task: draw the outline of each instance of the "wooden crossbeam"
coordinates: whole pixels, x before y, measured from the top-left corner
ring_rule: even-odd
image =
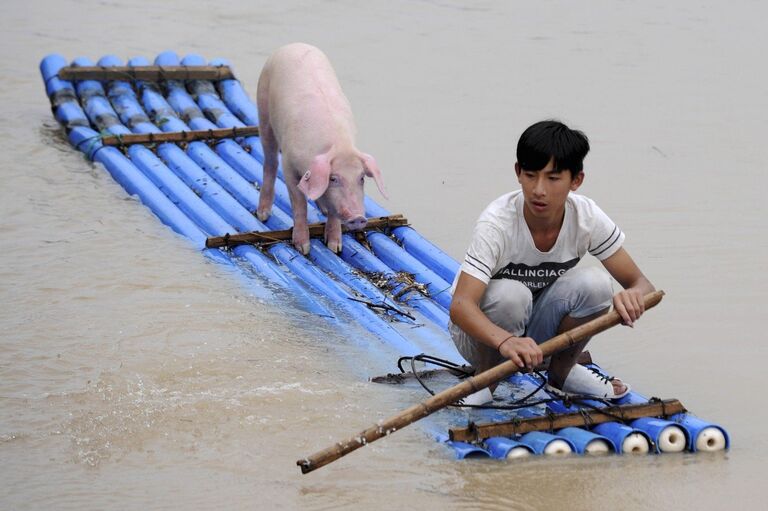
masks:
[[[559,429],[567,427],[578,427],[589,426],[614,421],[626,421],[644,417],[666,417],[687,411],[678,399],[650,401],[646,404],[620,405],[607,407],[603,409],[585,410],[578,412],[521,419],[510,421],[480,424],[471,424],[465,428],[449,428],[449,436],[451,440],[468,442],[477,441],[496,436],[509,436],[527,433],[533,431],[546,431]]]
[[[211,237],[206,240],[206,248],[212,248],[231,247],[243,244],[273,243],[279,241],[287,241],[292,239],[292,229],[285,230],[261,232],[253,232],[227,235],[216,237]],[[365,231],[370,230],[392,228],[408,225],[408,220],[400,214],[388,216],[369,218]],[[320,237],[324,234],[325,223],[309,224],[310,237]]]
[[[196,130],[173,132],[137,134],[128,134],[116,136],[112,135],[102,137],[102,144],[110,146],[125,146],[135,144],[149,144],[167,142],[189,142],[197,140],[212,140],[259,135],[259,130],[258,126],[248,126],[244,127],[238,127],[218,129]]]
[[[59,70],[58,77],[63,80],[97,80],[101,81],[116,80],[134,81],[138,80],[154,82],[168,80],[219,80],[234,79],[235,77],[230,67],[225,66],[105,66],[68,66]]]

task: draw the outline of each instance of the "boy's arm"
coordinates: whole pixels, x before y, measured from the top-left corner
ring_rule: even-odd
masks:
[[[620,248],[614,254],[602,261],[603,265],[613,277],[621,284],[624,289],[613,297],[614,308],[622,318],[625,325],[631,326],[644,313],[644,303],[643,298],[646,294],[655,291],[655,287],[644,275],[624,248]]]
[[[542,363],[543,357],[540,349],[533,339],[526,337],[518,337],[491,322],[478,306],[488,286],[480,280],[461,271],[453,296],[450,308],[450,317],[452,322],[471,337],[494,349],[499,350],[502,356],[511,360],[521,368],[526,367],[532,368]]]

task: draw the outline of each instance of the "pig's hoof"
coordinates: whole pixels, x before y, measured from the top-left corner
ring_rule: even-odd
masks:
[[[271,215],[271,209],[264,210],[260,209],[258,209],[256,214],[258,219],[263,222],[267,220]]]
[[[301,253],[306,256],[310,253],[311,244],[308,240],[306,243],[299,244],[295,244],[296,249]]]
[[[341,253],[342,251],[342,244],[341,240],[335,240],[333,241],[328,241],[327,244],[328,249],[337,254]]]
[[[308,255],[310,251],[310,237],[308,228],[304,225],[299,225],[298,228],[295,222],[294,224],[291,240],[296,250],[304,255]]]

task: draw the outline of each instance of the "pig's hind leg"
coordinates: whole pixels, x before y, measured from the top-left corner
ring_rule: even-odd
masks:
[[[269,116],[267,102],[265,97],[266,93],[263,87],[259,87],[258,93],[259,115],[259,125],[260,137],[264,154],[263,177],[258,206],[256,214],[259,220],[266,221],[270,216],[273,205],[275,192],[275,183],[277,174],[279,145],[269,122]]]

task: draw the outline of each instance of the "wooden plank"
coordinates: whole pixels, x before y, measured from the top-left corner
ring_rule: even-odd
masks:
[[[211,237],[206,240],[206,248],[212,248],[231,247],[243,244],[248,244],[271,243],[283,241],[288,241],[292,239],[292,229],[273,231],[261,232],[253,232],[227,235],[218,237]],[[408,225],[408,220],[399,214],[389,216],[369,218],[365,230],[381,229],[399,227]],[[320,237],[324,234],[325,223],[309,224],[310,237]]]
[[[116,80],[134,81],[138,80],[154,82],[168,80],[217,80],[234,79],[235,77],[230,67],[226,66],[111,66],[107,67],[97,66],[68,66],[59,70],[58,77],[63,80],[97,80],[101,81]]]
[[[535,431],[547,431],[576,426],[577,427],[589,426],[612,421],[626,421],[644,417],[666,417],[687,411],[677,398],[668,400],[652,401],[646,404],[620,405],[613,406],[602,409],[529,418],[503,422],[480,424],[471,424],[465,428],[449,428],[449,436],[451,440],[468,442],[477,441],[496,436],[510,436]]]
[[[196,130],[173,132],[137,134],[128,134],[116,136],[112,135],[102,137],[102,144],[110,146],[126,146],[134,144],[149,144],[167,142],[189,142],[197,140],[213,140],[249,136],[259,136],[259,126],[247,126],[245,127],[238,127],[218,129]]]

